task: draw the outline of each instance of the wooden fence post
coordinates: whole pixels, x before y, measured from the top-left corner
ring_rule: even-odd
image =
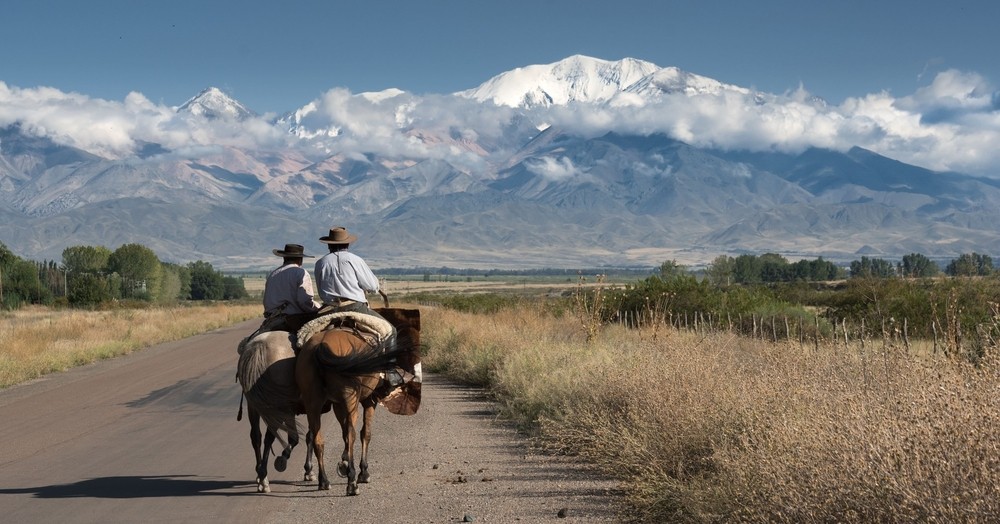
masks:
[[[849,351],[849,344],[848,331],[846,323],[846,317],[842,319],[842,327],[844,336],[845,344],[845,351]]]
[[[819,348],[819,334],[820,336],[819,327],[818,316],[814,316],[815,324],[815,328],[814,347],[817,352],[818,352]]]
[[[936,355],[938,350],[938,340],[937,325],[936,320],[932,320],[933,345],[933,352],[932,354]]]
[[[903,336],[905,347],[908,354],[910,351],[910,345],[908,337],[908,322],[907,318],[904,318],[903,325]]]
[[[863,316],[861,319],[861,327],[860,336],[861,348],[863,352],[865,349],[865,340],[864,336],[865,330],[865,320]]]

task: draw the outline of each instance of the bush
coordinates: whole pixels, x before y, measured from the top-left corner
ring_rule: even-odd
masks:
[[[249,297],[249,295],[245,288],[242,278],[230,276],[225,276],[223,279],[223,299],[228,300],[241,300]]]
[[[190,298],[193,300],[219,300],[224,298],[225,294],[225,283],[223,275],[219,272],[215,270],[211,263],[205,262],[200,260],[188,264],[190,276]]]
[[[112,300],[114,295],[107,279],[95,274],[84,273],[72,276],[68,297],[69,303],[75,306],[94,306],[98,304]]]

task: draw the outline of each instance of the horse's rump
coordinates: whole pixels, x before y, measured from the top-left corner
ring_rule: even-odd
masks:
[[[318,346],[314,354],[320,369],[326,372],[334,372],[346,376],[359,376],[377,374],[395,368],[399,351],[391,339],[379,340],[359,334],[354,328],[333,328],[322,332]]]
[[[288,332],[278,331],[269,331],[254,336],[240,345],[239,360],[237,366],[237,379],[243,389],[243,393],[249,405],[255,409],[271,430],[281,429],[288,433],[301,431],[294,421],[294,415],[302,410],[298,389],[295,380],[295,358]]]

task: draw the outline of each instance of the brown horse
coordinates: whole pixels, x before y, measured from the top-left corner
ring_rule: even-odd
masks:
[[[376,310],[385,320],[359,313],[337,313],[333,323],[307,337],[309,325],[300,332],[300,352],[296,364],[296,377],[307,417],[314,450],[319,466],[318,490],[330,490],[330,482],[325,470],[324,449],[321,416],[324,403],[330,402],[342,430],[344,449],[337,467],[338,475],[347,478],[347,495],[357,495],[359,483],[367,483],[370,477],[367,458],[375,406],[381,401],[391,412],[399,414],[414,414],[419,406],[420,392],[419,337],[419,309],[380,308]],[[360,472],[355,467],[354,452],[359,412],[362,412]],[[385,327],[395,328],[395,344],[385,344]],[[368,326],[359,330],[358,323],[380,322],[386,326]],[[390,382],[382,376],[392,376],[402,379]]]
[[[255,457],[255,467],[258,492],[270,493],[267,463],[273,442],[277,438],[284,448],[282,454],[275,457],[275,469],[280,472],[285,470],[292,450],[298,443],[301,429],[294,416],[303,413],[295,380],[295,358],[289,333],[285,331],[269,331],[252,336],[239,345],[238,351],[240,355],[237,367],[237,380],[241,384],[247,404],[248,419],[251,425],[250,437]],[[312,463],[312,438],[306,433],[307,448],[304,469],[304,480],[315,480]],[[262,448],[260,420],[266,424]],[[287,443],[280,436],[281,431],[287,435]]]

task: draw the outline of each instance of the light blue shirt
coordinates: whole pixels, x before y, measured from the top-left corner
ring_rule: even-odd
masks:
[[[379,283],[377,278],[363,259],[345,250],[335,252],[329,253],[318,260],[315,265],[315,275],[320,299],[327,304],[336,303],[340,299],[346,299],[367,303],[366,292],[377,293],[379,289]]]

